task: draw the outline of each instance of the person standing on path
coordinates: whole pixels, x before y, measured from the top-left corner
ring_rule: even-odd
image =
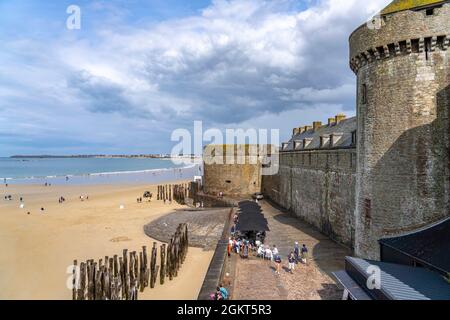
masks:
[[[301,255],[302,263],[306,264],[307,262],[308,250],[305,244],[303,244],[302,247],[301,251]]]
[[[296,263],[298,263],[300,259],[300,250],[298,242],[295,242],[294,247],[294,254],[296,261]]]
[[[295,264],[296,260],[295,256],[293,252],[292,251],[288,257],[288,268],[291,274],[292,274],[295,269]]]
[[[275,256],[274,260],[276,268],[276,269],[275,273],[279,275],[280,275],[281,267],[281,265],[282,261],[280,256],[278,255],[276,256]]]
[[[274,245],[272,250],[272,254],[274,258],[275,257],[279,255],[279,252],[276,246],[277,245]]]

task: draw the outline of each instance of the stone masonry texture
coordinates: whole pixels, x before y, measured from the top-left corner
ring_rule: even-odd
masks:
[[[450,75],[448,43],[450,35],[450,4],[446,3],[432,11],[421,10],[415,11],[409,10],[382,17],[380,28],[370,28],[364,24],[350,36],[350,64],[357,77],[357,151],[355,233],[355,254],[364,258],[379,259],[378,239],[400,234],[414,230],[449,216],[449,93]]]

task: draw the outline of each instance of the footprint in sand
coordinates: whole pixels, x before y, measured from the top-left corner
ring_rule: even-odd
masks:
[[[109,241],[112,242],[121,242],[129,241],[133,240],[125,236],[120,236],[118,237],[113,238]]]

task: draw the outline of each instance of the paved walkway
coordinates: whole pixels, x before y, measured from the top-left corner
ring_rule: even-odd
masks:
[[[284,299],[307,300],[330,299],[340,299],[342,292],[337,286],[331,272],[344,268],[344,257],[350,254],[349,250],[337,244],[308,224],[274,207],[266,201],[260,202],[264,214],[268,221],[270,230],[267,234],[265,243],[271,246],[276,245],[283,260],[283,270],[279,276],[274,273],[274,265],[270,262],[253,257],[247,260],[242,260],[236,255],[232,256],[234,267],[232,271],[232,298],[237,300],[258,299]],[[293,249],[296,240],[301,245],[305,243],[309,250],[309,257],[307,265],[298,264],[294,274],[287,273],[287,256]]]

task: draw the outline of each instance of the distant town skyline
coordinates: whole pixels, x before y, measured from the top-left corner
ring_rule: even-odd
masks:
[[[230,1],[220,0],[210,1],[154,0],[66,1],[5,0],[0,3],[0,39],[2,46],[0,53],[0,156],[44,154],[59,155],[86,154],[169,154],[174,143],[170,141],[171,132],[179,127],[192,130],[195,119],[203,121],[205,128],[255,128],[280,129],[280,140],[287,140],[294,127],[322,120],[341,112],[351,116],[355,113],[355,79],[348,65],[348,34],[391,1],[385,0],[360,1],[356,0],[282,0],[276,1],[248,0]],[[71,4],[81,8],[81,30],[70,30],[66,28],[67,9]]]

